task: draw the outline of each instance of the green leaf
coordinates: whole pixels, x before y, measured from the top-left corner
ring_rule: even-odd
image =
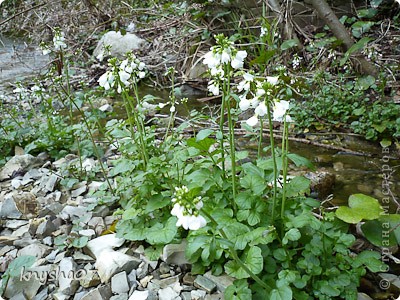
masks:
[[[310,185],[310,180],[302,176],[295,176],[287,185],[287,191],[286,193],[287,197],[293,197],[301,194],[305,194],[309,189]]]
[[[359,90],[365,90],[369,89],[372,85],[374,85],[376,80],[375,79],[373,76],[369,75],[367,76],[361,77],[356,81],[355,88]]]
[[[398,214],[382,215],[378,220],[373,220],[365,222],[361,227],[362,231],[367,239],[376,246],[381,247],[393,246],[400,245],[400,215]]]
[[[76,238],[72,241],[71,246],[77,248],[82,248],[86,246],[89,240],[90,239],[86,236],[81,236],[83,237]]]
[[[187,140],[187,146],[196,148],[197,149],[204,153],[208,153],[210,148],[215,142],[215,140],[210,138],[205,138],[200,141],[196,141],[196,139],[195,138],[191,138]]]
[[[353,263],[353,267],[358,267],[362,265],[365,265],[372,272],[378,272],[386,269],[385,266],[386,265],[382,262],[382,258],[381,253],[379,253],[375,251],[366,250],[358,254]]]
[[[262,195],[266,187],[265,181],[263,177],[256,175],[247,175],[241,179],[240,182],[242,187],[251,191],[255,195]]]
[[[380,205],[378,200],[369,196],[361,194],[354,194],[349,197],[348,203],[348,207],[340,206],[336,211],[336,216],[344,222],[352,224],[356,224],[362,220],[373,220],[378,218],[383,211],[382,207]]]
[[[359,51],[365,47],[368,42],[372,40],[371,38],[365,37],[361,39],[347,50],[344,56],[340,61],[340,66],[343,66],[347,61],[352,54]]]
[[[171,203],[171,199],[167,197],[165,197],[161,194],[157,194],[151,196],[146,205],[145,212],[148,213],[152,212],[156,210],[164,207]]]
[[[163,253],[164,245],[159,245],[152,247],[153,246],[147,247],[144,251],[144,252],[147,258],[152,261],[157,261]]]
[[[9,264],[6,273],[10,275],[8,276],[15,277],[19,277],[21,273],[21,269],[24,268],[28,268],[32,266],[35,262],[37,257],[28,255],[24,255],[16,258]]]
[[[257,274],[261,272],[263,268],[263,258],[261,254],[261,249],[256,246],[252,247],[244,253],[241,259],[250,270],[252,273]],[[250,275],[235,261],[229,261],[225,266],[225,270],[227,274],[238,279],[250,278]]]
[[[112,167],[111,173],[110,171],[111,176],[115,176],[119,174],[124,173],[135,168],[134,162],[132,160],[128,159],[121,159],[117,161],[117,162],[113,169]]]
[[[296,241],[300,239],[301,238],[301,234],[299,230],[297,228],[293,228],[286,232],[286,233],[283,239],[282,238],[282,242],[285,246],[288,242],[289,241]]]
[[[311,162],[307,159],[299,155],[292,153],[290,153],[286,156],[298,167],[302,167],[304,166],[312,170],[316,169],[315,168]]]
[[[369,21],[356,21],[351,27],[353,36],[357,38],[360,38],[362,34],[368,31],[374,24],[375,26],[375,22]]]
[[[213,131],[215,130],[209,129],[204,129],[200,131],[199,131],[197,135],[196,136],[196,142],[202,141],[203,140],[208,137],[215,132]]]
[[[300,42],[296,39],[290,39],[292,40],[287,40],[282,43],[280,48],[281,48],[282,51],[284,51],[291,48],[296,47],[299,43]]]
[[[291,288],[287,286],[282,286],[277,289],[273,289],[271,292],[271,294],[269,300],[289,300],[293,299],[293,296]]]
[[[177,233],[177,229],[176,222],[177,221],[176,217],[170,217],[164,225],[160,223],[157,223],[146,231],[146,241],[153,245],[156,244],[167,244],[171,242],[174,238]]]
[[[390,147],[392,143],[392,141],[387,139],[382,139],[380,143],[380,144],[383,148]]]
[[[333,286],[328,282],[323,282],[321,288],[321,292],[331,297],[336,297],[340,295],[340,290]]]
[[[248,286],[247,280],[242,279],[244,280],[235,280],[234,283],[227,288],[224,293],[224,299],[227,300],[252,300],[252,295],[251,291]]]

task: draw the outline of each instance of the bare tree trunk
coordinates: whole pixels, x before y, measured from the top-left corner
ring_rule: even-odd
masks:
[[[347,50],[354,45],[354,41],[343,24],[339,20],[335,14],[325,0],[309,0],[318,14],[328,26],[334,34],[337,39],[343,42]],[[354,55],[360,65],[362,72],[369,75],[376,76],[378,72],[374,65],[368,61],[359,53]]]

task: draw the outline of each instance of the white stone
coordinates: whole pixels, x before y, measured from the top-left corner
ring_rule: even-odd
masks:
[[[149,295],[149,291],[139,291],[137,290],[133,292],[129,299],[130,300],[147,300]]]
[[[116,251],[110,250],[106,250],[101,252],[96,261],[95,266],[98,271],[99,276],[102,282],[103,283],[108,282],[111,278],[115,274],[123,271],[130,272],[139,265],[141,261],[136,258]]]
[[[79,286],[79,281],[74,277],[78,274],[76,268],[76,264],[72,258],[70,257],[65,257],[60,261],[59,266],[59,282],[59,291],[66,295],[73,295],[76,291]]]
[[[126,53],[131,51],[140,49],[145,43],[145,41],[134,34],[130,33],[126,33],[125,35],[120,34],[122,32],[110,31],[103,35],[103,36],[96,47],[93,53],[93,57],[99,57],[100,54],[104,53],[104,49],[105,45],[111,46],[110,53],[111,56],[123,57]]]
[[[123,272],[118,273],[111,278],[111,289],[114,294],[120,294],[129,292],[129,284],[127,278],[127,274],[124,270]]]
[[[163,289],[160,289],[158,292],[159,300],[174,300],[180,295],[171,287],[167,287]]]
[[[116,234],[107,234],[109,235],[104,235],[96,238],[88,242],[87,246],[86,244],[86,249],[88,253],[89,254],[96,258],[100,255],[102,251],[107,250],[111,250],[118,247],[122,246],[125,241],[124,239],[116,237]]]

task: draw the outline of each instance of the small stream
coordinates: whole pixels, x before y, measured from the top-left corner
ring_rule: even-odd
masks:
[[[21,39],[14,39],[0,35],[0,92],[5,90],[9,85],[26,78],[33,78],[48,67],[49,60],[48,56],[42,55],[42,51],[36,47],[34,47],[29,45]]]

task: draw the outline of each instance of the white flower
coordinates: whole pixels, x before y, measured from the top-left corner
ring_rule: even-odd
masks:
[[[240,92],[244,90],[247,91],[250,89],[250,81],[251,83],[254,79],[254,77],[253,75],[249,73],[246,73],[243,75],[244,79],[244,80],[238,83],[237,90]]]
[[[245,73],[243,76],[246,81],[251,82],[254,80],[254,75],[253,75],[249,73]]]
[[[67,46],[64,41],[65,40],[63,31],[58,33],[56,33],[53,39],[54,49],[57,51],[61,50],[66,48]]]
[[[145,63],[141,62],[140,62],[138,66],[138,70],[141,71],[145,68]]]
[[[273,85],[276,85],[278,83],[279,77],[274,77],[268,76],[266,77],[267,81],[268,82]]]
[[[220,65],[219,67],[217,67],[211,68],[210,72],[212,76],[217,76],[221,78],[223,78],[224,74],[224,71]]]
[[[176,226],[182,226],[184,229],[189,230],[197,230],[200,228],[205,226],[207,222],[206,221],[204,217],[200,215],[194,216],[196,215],[189,215],[191,214],[186,215],[184,214],[185,208],[179,204],[175,203],[171,212],[171,214],[177,217],[178,219]]]
[[[247,56],[247,52],[245,51],[238,51],[235,57],[231,62],[231,66],[235,69],[243,68],[244,60]]]
[[[283,120],[283,118],[289,108],[289,102],[284,100],[279,100],[281,101],[275,101],[274,105],[273,114],[273,120],[276,121],[282,122]],[[290,122],[292,120],[289,115],[286,117],[286,121]]]
[[[114,84],[114,75],[110,72],[108,71],[102,75],[98,80],[100,86],[101,86],[106,90],[110,89]]]
[[[239,108],[243,111],[247,110],[250,106],[251,105],[251,101],[245,98],[241,98],[241,101],[239,103]]]
[[[138,73],[138,77],[141,79],[143,79],[145,77],[146,73],[143,71],[142,71]]]
[[[258,88],[256,91],[256,96],[259,97],[263,96],[265,94],[265,90],[262,88]]]
[[[256,108],[258,106],[259,102],[259,97],[255,96],[257,97],[254,97],[254,98],[250,100],[251,104],[251,106],[252,108]]]
[[[264,101],[263,101],[256,107],[255,111],[255,115],[256,114],[260,116],[264,116],[267,112],[267,108]]]
[[[211,69],[216,67],[220,64],[220,60],[218,56],[219,55],[217,55],[211,51],[208,51],[204,56],[203,64],[206,64],[210,70]]]
[[[47,55],[51,53],[51,50],[47,48],[45,48],[42,50],[42,54],[45,55]]]
[[[173,113],[176,111],[176,108],[173,104],[170,108],[170,112]]]
[[[222,50],[221,59],[221,63],[228,63],[231,59],[231,55],[230,57],[231,51],[229,48]]]
[[[96,55],[96,59],[100,61],[103,61],[105,52],[102,50],[98,55],[97,57]]]
[[[120,80],[125,86],[129,85],[130,74],[124,71],[125,70],[121,70],[118,72]]]
[[[261,27],[261,31],[260,36],[261,37],[265,36],[268,32],[268,29],[264,27]]]
[[[185,207],[180,206],[177,202],[175,205],[174,203],[173,209],[171,211],[171,215],[173,215],[179,218],[183,216],[184,208]]]
[[[258,123],[258,119],[257,115],[255,115],[253,116],[246,121],[246,125],[247,124],[252,127],[253,127]]]
[[[214,83],[213,81],[209,82],[212,83],[208,85],[208,88],[209,92],[210,92],[215,96],[219,95],[219,85]]]

